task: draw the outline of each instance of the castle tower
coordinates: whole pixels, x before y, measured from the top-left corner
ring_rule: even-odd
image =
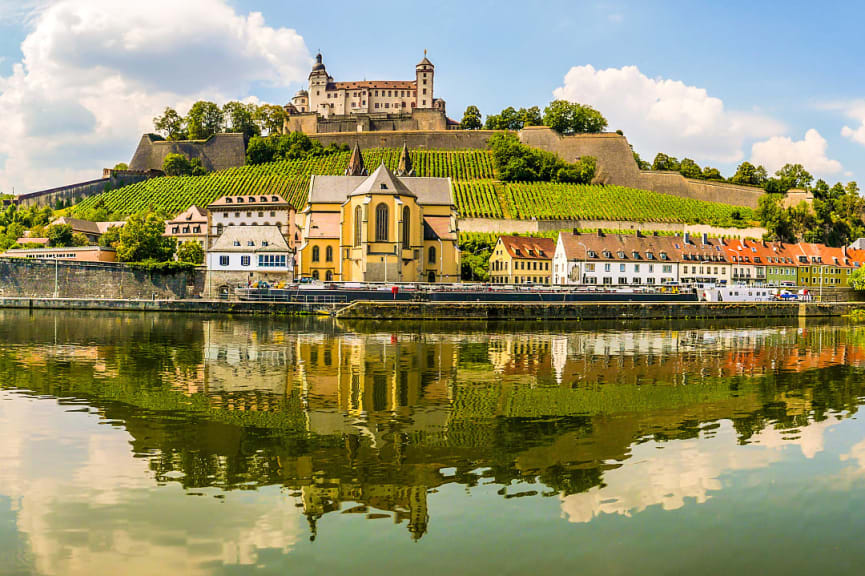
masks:
[[[357,142],[356,142],[347,167],[344,173],[347,176],[367,176],[368,172],[365,166],[362,154],[360,150]]]
[[[322,59],[322,53],[316,54],[316,61],[309,75],[309,87],[308,91],[309,105],[308,112],[317,112],[325,116],[329,115],[330,110],[326,102],[326,93],[329,77]]]
[[[410,156],[405,141],[404,143],[399,160],[398,167],[396,173],[397,176],[414,176],[415,174]]]
[[[416,66],[416,77],[417,93],[416,108],[433,108],[434,92],[434,65],[427,59],[427,51],[424,49],[424,58]]]

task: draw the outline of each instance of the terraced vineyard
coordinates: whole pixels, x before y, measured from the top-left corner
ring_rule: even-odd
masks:
[[[348,163],[349,151],[326,156],[239,167],[195,177],[170,177],[156,178],[86,198],[74,208],[79,213],[101,205],[110,212],[120,216],[126,216],[150,208],[163,211],[168,214],[176,214],[195,204],[203,207],[224,195],[256,194],[261,192],[279,194],[301,210],[306,204],[310,175],[341,175]],[[417,177],[450,177],[456,180],[495,179],[491,154],[483,150],[445,151],[418,150],[410,152]],[[364,162],[371,171],[383,161],[390,169],[397,169],[400,150],[383,148],[364,150]]]
[[[660,222],[702,223],[724,226],[755,218],[750,208],[684,198],[660,193],[617,186],[604,186],[546,183],[515,183],[505,185],[505,197],[511,209],[512,217],[520,219],[567,219]]]
[[[411,154],[416,174],[423,177],[450,177],[453,181],[456,206],[461,218],[564,219],[655,222],[702,223],[719,226],[746,226],[754,220],[754,211],[748,208],[688,199],[654,192],[621,187],[548,183],[503,183],[496,180],[491,153],[483,150],[440,151],[434,150],[414,150]],[[152,208],[173,216],[194,204],[204,207],[221,196],[264,193],[282,195],[300,211],[306,205],[310,175],[341,175],[348,163],[350,153],[342,152],[326,156],[234,168],[197,177],[165,177],[152,179],[87,198],[73,208],[73,213],[82,214],[101,205],[114,216],[121,217]],[[391,169],[397,169],[400,149],[381,148],[364,150],[365,165],[371,170],[383,162]]]

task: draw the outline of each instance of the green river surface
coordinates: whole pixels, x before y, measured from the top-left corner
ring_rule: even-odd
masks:
[[[865,425],[857,413],[865,395],[865,328],[843,322],[718,322],[619,324],[431,324],[341,323],[334,320],[0,310],[0,574],[112,575],[241,574],[862,574],[865,570]]]

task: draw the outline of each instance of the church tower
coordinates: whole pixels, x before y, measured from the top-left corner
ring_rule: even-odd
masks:
[[[417,94],[416,107],[421,109],[428,108],[433,108],[433,103],[434,97],[433,93],[434,85],[434,65],[427,59],[427,51],[424,49],[424,58],[416,66],[416,76]]]

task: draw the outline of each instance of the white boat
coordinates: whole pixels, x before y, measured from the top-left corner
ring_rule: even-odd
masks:
[[[701,293],[701,300],[709,302],[767,302],[777,300],[777,290],[766,287],[738,286],[734,285],[732,286],[725,286],[707,287]]]

